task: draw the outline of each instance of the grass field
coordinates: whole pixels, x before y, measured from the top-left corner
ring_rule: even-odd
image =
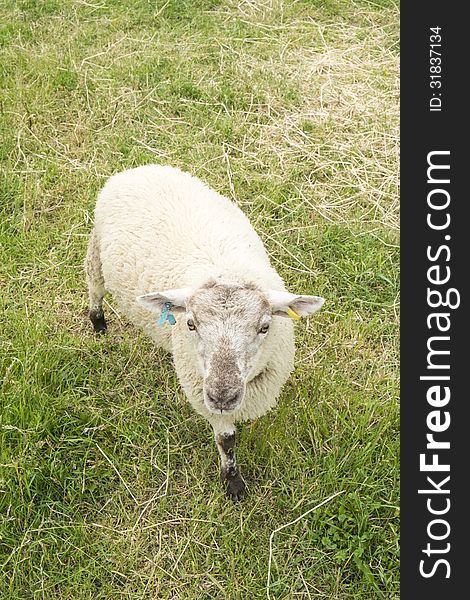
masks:
[[[398,9],[394,2],[357,0],[133,0],[3,0],[0,9],[0,152],[2,167],[0,198],[0,364],[2,373],[0,427],[0,595],[3,600],[56,599],[398,599],[399,436],[398,381]],[[297,367],[282,395],[277,410],[240,429],[238,458],[249,487],[248,498],[238,505],[226,500],[218,481],[218,457],[209,426],[192,412],[178,386],[170,359],[124,321],[108,301],[109,333],[97,340],[87,319],[86,290],[82,266],[96,194],[107,176],[121,169],[150,162],[167,163],[186,169],[235,200],[251,219],[290,290],[324,296],[328,302],[317,315],[296,325]]]

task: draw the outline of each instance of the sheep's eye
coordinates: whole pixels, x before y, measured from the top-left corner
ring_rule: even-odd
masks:
[[[190,319],[187,320],[187,325],[189,329],[189,330],[194,331],[196,328],[194,322]]]
[[[259,333],[263,334],[267,333],[267,332],[269,328],[269,324],[265,324],[259,331]]]

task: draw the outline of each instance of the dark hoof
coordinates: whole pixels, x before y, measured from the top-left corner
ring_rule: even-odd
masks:
[[[100,311],[101,312],[94,311],[90,311],[89,316],[94,328],[95,333],[101,335],[105,333],[107,329],[107,325],[104,317],[104,313]]]
[[[245,484],[243,480],[240,476],[230,479],[226,479],[226,491],[228,496],[234,501],[238,501],[242,500],[245,494]]]
[[[107,330],[107,326],[105,322],[102,324],[94,324],[94,330],[97,335],[101,335],[105,334]]]

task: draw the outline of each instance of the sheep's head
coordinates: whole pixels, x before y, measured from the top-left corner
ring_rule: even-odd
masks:
[[[313,313],[321,307],[325,300],[316,296],[303,296],[272,290],[264,291],[253,285],[211,282],[196,289],[186,288],[169,290],[147,294],[138,298],[138,302],[149,310],[160,314],[166,303],[171,303],[171,311],[185,316],[188,334],[192,339],[199,369],[203,379],[204,402],[211,412],[229,413],[238,409],[243,401],[246,384],[256,365],[256,359],[265,340],[269,335],[270,324],[273,316],[288,316],[289,309],[299,316],[305,316]]]

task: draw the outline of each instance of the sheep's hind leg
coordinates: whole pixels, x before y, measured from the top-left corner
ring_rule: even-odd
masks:
[[[221,430],[214,427],[216,445],[219,451],[221,462],[221,480],[225,487],[228,496],[235,501],[241,500],[245,493],[245,484],[240,475],[240,471],[236,462],[235,451],[235,447],[236,433],[234,428]]]
[[[102,305],[105,293],[104,280],[102,272],[98,243],[95,231],[93,230],[88,246],[88,250],[85,262],[85,268],[87,276],[89,295],[89,317],[93,325],[94,331],[98,334],[104,334],[107,328]]]

